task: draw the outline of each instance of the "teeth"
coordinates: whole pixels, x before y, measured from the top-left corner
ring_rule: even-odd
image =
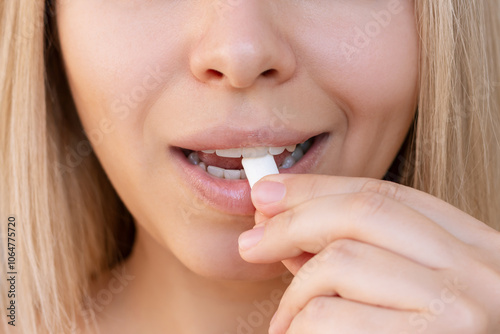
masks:
[[[197,165],[200,163],[200,160],[197,152],[192,152],[188,157],[188,159],[192,164]]]
[[[293,152],[291,155],[291,157],[293,157],[295,161],[299,161],[304,155],[304,154],[303,150],[299,147],[297,147]]]
[[[292,167],[296,162],[294,158],[290,156],[287,156],[281,165],[280,168],[286,169]]]
[[[209,174],[219,178],[223,178],[224,176],[224,170],[225,169],[214,166],[208,166],[207,169],[207,171]]]
[[[234,179],[239,179],[241,178],[241,174],[240,170],[230,170],[224,169],[224,178],[227,179],[231,179],[236,180]]]
[[[220,150],[216,150],[216,155],[220,157],[233,158],[240,158],[242,154],[242,149],[240,148],[236,148],[234,149],[228,149]]]
[[[211,175],[215,176],[215,177],[234,180],[242,179],[246,179],[246,175],[243,169],[239,170],[234,170],[226,169],[214,166],[210,166],[206,167],[205,163],[202,162],[198,165],[201,167]]]
[[[272,155],[278,155],[282,153],[286,150],[293,153],[296,149],[297,145],[293,145],[285,147],[264,147],[242,148],[225,149],[215,150],[205,150],[201,152],[209,154],[215,153],[218,157],[233,158],[242,158],[258,157],[263,156],[268,153]]]
[[[287,156],[279,167],[279,169],[284,169],[291,168],[296,162],[300,160],[309,149],[314,141],[310,139],[305,142],[300,144],[280,147],[263,147],[241,148],[214,150],[203,150],[202,152],[206,154],[215,154],[220,157],[230,158],[253,157],[259,157],[267,154],[276,155],[282,154],[285,150],[292,153],[288,156]],[[192,152],[188,155],[188,159],[193,165],[197,165],[205,171],[216,177],[232,180],[242,179],[246,179],[246,175],[244,169],[240,169],[234,170],[221,168],[216,166],[207,166],[206,163],[202,162],[197,152]]]
[[[202,152],[207,154],[211,154],[215,153],[218,157],[235,158],[245,158],[258,157],[263,156],[268,153],[272,155],[278,155],[282,153],[286,150],[289,152],[293,152],[296,151],[297,145],[292,145],[284,147],[263,147],[241,148],[226,149],[212,150],[203,150]],[[308,150],[311,144],[310,140],[298,145],[303,152]]]
[[[310,139],[305,142],[299,145],[301,149],[302,149],[304,153],[305,152],[310,148],[312,144],[312,140]]]
[[[268,152],[268,148],[266,147],[254,147],[252,148],[243,148],[242,150],[242,154],[243,158],[249,158],[265,156],[267,153]]]
[[[287,147],[268,147],[270,148],[268,150],[269,154],[274,155],[279,155],[279,154],[283,153],[286,148]]]

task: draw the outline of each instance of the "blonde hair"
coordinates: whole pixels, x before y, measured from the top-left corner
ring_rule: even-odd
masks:
[[[16,219],[16,268],[18,277],[16,289],[17,328],[20,333],[71,333],[83,311],[83,300],[89,293],[92,281],[126,257],[130,251],[134,234],[132,219],[115,192],[93,153],[78,153],[82,159],[69,165],[75,147],[89,144],[76,114],[62,67],[61,57],[57,44],[57,29],[51,21],[53,13],[43,0],[18,0],[0,2],[0,72],[1,218],[4,222],[10,214]],[[500,172],[498,131],[500,106],[500,4],[496,1],[436,0],[416,0],[417,19],[421,37],[420,72],[420,93],[417,116],[407,141],[395,162],[401,183],[420,189],[445,200],[492,226],[499,229],[500,205],[498,190]],[[1,232],[2,263],[0,273],[6,277],[6,227]],[[1,307],[4,311],[9,301],[2,290]]]

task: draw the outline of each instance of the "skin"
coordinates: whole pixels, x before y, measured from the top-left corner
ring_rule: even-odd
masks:
[[[353,178],[311,175],[275,175],[265,177],[255,185],[252,191],[253,202],[261,214],[255,227],[240,236],[240,250],[244,259],[256,263],[272,263],[278,260],[283,262],[295,276],[285,293],[269,330],[269,334],[327,333],[333,329],[341,333],[497,333],[500,328],[499,314],[500,278],[500,233],[447,203],[420,191],[393,183],[365,178]],[[283,194],[278,198],[269,198],[271,192]]]
[[[309,327],[308,333],[327,333],[336,328],[375,329],[392,322],[403,325],[409,310],[420,310],[425,301],[413,296],[423,290],[422,298],[430,297],[439,290],[443,275],[432,275],[433,265],[446,268],[455,263],[450,255],[437,252],[450,243],[463,245],[470,229],[477,238],[498,238],[497,234],[441,202],[409,190],[389,204],[374,206],[386,193],[376,195],[382,187],[363,188],[366,179],[381,179],[395,158],[414,117],[418,92],[418,41],[412,1],[368,0],[336,1],[159,1],[75,0],[58,2],[57,21],[65,69],[79,116],[102,165],[122,200],[135,217],[137,234],[132,255],[122,267],[134,279],[97,313],[99,328],[106,333],[168,332],[183,333],[215,333],[236,332],[240,322],[256,311],[255,302],[267,301],[268,309],[260,312],[263,321],[251,328],[256,333],[266,333],[277,304],[271,296],[286,292],[272,329],[276,333],[297,333]],[[244,124],[252,128],[269,127],[275,109],[288,111],[287,127],[296,131],[330,132],[325,152],[314,172],[325,176],[301,175],[280,176],[286,179],[286,198],[273,204],[263,204],[256,190],[251,194],[258,212],[255,216],[233,216],[219,212],[200,200],[176,176],[172,161],[166,158],[165,150],[175,138],[200,132],[209,125]],[[304,289],[291,290],[287,267],[297,277],[304,262],[312,257],[326,273],[336,272],[331,282],[316,271],[300,282]],[[261,221],[267,222],[263,241],[250,250],[238,249],[238,236]],[[368,236],[345,227],[341,235],[333,234],[346,217],[354,217],[360,225],[382,226],[379,232]],[[346,277],[354,277],[363,289],[348,289],[347,300],[338,297]],[[366,259],[354,265],[342,260],[360,252],[371,255],[376,266]],[[319,260],[312,256],[330,249],[340,263]],[[479,251],[460,248],[476,266],[481,266]],[[436,333],[451,322],[451,317],[441,317],[431,323]],[[286,241],[275,231],[293,222]],[[369,318],[361,323],[349,311],[360,309]],[[386,276],[400,266],[411,268],[395,278]],[[479,310],[476,302],[470,307],[457,307],[460,311]],[[392,300],[390,292],[397,288],[401,301]],[[478,301],[487,296],[471,289]],[[466,272],[455,268],[470,286]],[[382,10],[391,21],[379,21]],[[493,305],[491,301],[485,307],[493,317]],[[369,35],[360,38],[359,31],[368,31]],[[372,305],[395,308],[392,312]],[[498,260],[488,268],[498,270]]]

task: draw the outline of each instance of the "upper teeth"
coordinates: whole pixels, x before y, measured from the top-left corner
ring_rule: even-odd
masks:
[[[282,153],[286,150],[290,152],[294,152],[296,145],[289,145],[291,146],[275,147],[263,147],[241,148],[226,149],[208,150],[204,150],[201,152],[209,154],[215,153],[218,157],[235,158],[239,158],[258,157],[266,155],[268,153],[272,155],[278,155]]]

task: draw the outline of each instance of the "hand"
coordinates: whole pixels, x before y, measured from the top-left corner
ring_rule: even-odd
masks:
[[[270,328],[271,334],[362,333],[500,333],[500,233],[445,202],[423,192],[391,182],[370,179],[315,175],[269,175],[257,183],[252,190],[252,199],[257,211],[255,228],[240,235],[240,254],[246,261],[254,263],[271,263],[282,261],[295,276],[283,296]]]

